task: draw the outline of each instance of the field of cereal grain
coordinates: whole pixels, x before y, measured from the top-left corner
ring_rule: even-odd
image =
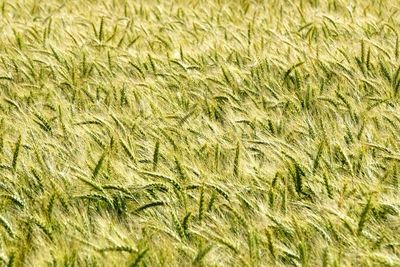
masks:
[[[178,0],[174,1],[82,0],[0,0],[0,266],[330,266],[400,266],[400,0]]]

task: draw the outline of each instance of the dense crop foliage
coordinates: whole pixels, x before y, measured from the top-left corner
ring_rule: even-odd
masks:
[[[369,266],[400,266],[400,52],[399,43],[400,21],[400,2],[396,0],[271,0],[124,1],[120,0],[0,0],[0,263],[5,266]]]

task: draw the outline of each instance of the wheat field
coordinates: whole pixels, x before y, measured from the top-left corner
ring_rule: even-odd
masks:
[[[192,0],[159,1],[91,0],[0,0],[0,266],[348,266],[400,266],[400,57],[399,53],[400,1],[396,0]]]

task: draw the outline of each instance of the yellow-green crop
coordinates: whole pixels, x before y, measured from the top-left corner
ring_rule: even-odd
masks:
[[[400,266],[400,0],[194,0],[190,1],[66,0],[0,0],[0,266]]]

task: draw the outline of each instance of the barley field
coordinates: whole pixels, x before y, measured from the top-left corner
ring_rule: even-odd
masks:
[[[0,0],[0,266],[348,266],[400,266],[400,0],[177,0],[173,1],[77,0]]]

